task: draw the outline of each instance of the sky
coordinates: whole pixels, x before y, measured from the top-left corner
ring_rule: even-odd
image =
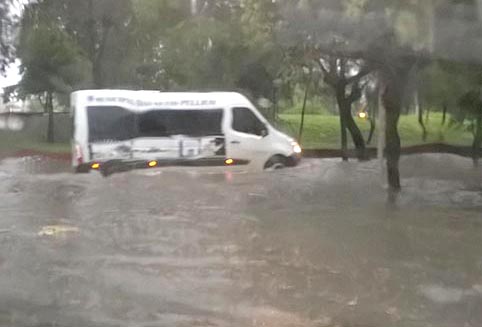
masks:
[[[4,88],[4,87],[17,84],[20,80],[21,77],[19,73],[19,69],[20,61],[16,60],[15,62],[8,67],[6,72],[6,76],[0,76],[0,88]],[[20,16],[23,9],[23,5],[29,1],[27,0],[22,0],[18,2],[14,2],[11,7],[11,11],[13,15]],[[3,90],[0,90],[0,94],[1,92]]]
[[[6,72],[6,76],[0,76],[0,88],[3,88],[8,86],[17,84],[20,80],[21,76],[19,74],[19,68],[20,62],[18,59],[14,64],[10,65]]]

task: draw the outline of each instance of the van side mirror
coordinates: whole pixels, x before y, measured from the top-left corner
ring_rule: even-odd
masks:
[[[261,138],[262,136],[263,138],[269,135],[269,131],[268,131],[267,127],[264,126],[260,131]]]

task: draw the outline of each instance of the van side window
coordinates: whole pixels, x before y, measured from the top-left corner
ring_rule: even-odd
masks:
[[[233,108],[233,118],[232,127],[235,131],[243,133],[251,134],[261,136],[263,135],[263,131],[266,127],[263,122],[259,120],[257,116],[248,108],[237,107],[239,108]]]

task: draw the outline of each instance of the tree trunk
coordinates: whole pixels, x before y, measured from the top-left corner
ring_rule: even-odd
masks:
[[[98,68],[98,64],[96,59],[97,55],[97,34],[95,17],[94,4],[94,0],[86,0],[88,9],[87,26],[88,42],[88,46],[87,53],[92,65],[91,70],[93,80],[94,88],[100,88],[100,84],[99,77],[100,79]]]
[[[446,117],[448,109],[447,103],[445,101],[443,104],[443,109],[442,122],[442,126],[444,126],[446,122]]]
[[[347,137],[347,132],[345,119],[343,114],[340,111],[340,116],[339,114],[340,120],[341,140],[341,144],[342,160],[344,161],[348,161],[348,156]]]
[[[309,91],[309,90],[311,83],[311,77],[306,86],[305,91],[301,115],[300,130],[299,128],[298,142],[301,143],[302,141],[302,137],[304,125],[306,108]]]
[[[387,112],[386,117],[387,117],[386,132],[386,151],[387,165],[388,183],[391,190],[396,192],[400,191],[401,187],[399,169],[399,161],[400,157],[401,143],[400,138],[398,132],[398,121],[400,114],[399,109],[394,107],[392,108],[387,108]]]
[[[374,133],[376,128],[376,124],[375,119],[371,116],[369,117],[370,129],[366,144],[369,146],[373,138]]]
[[[341,126],[344,126],[345,136],[343,134],[343,129],[342,127],[342,151],[345,147],[345,153],[347,147],[346,142],[346,130],[349,131],[356,149],[357,155],[358,160],[366,160],[366,151],[365,141],[361,132],[359,128],[353,118],[351,111],[351,103],[345,99],[343,95],[339,92],[337,97],[338,101],[339,110]],[[343,140],[344,136],[345,140]]]
[[[442,128],[439,129],[439,141],[444,143],[445,139],[443,127],[444,125],[445,127],[447,112],[448,108],[447,107],[447,103],[444,101],[442,105],[442,119],[441,124]]]
[[[337,93],[336,97],[337,103],[340,122],[341,144],[342,160],[344,161],[348,161],[348,155],[347,132],[347,125],[345,112],[346,110],[346,106],[344,96],[344,89],[342,90],[337,90],[336,93]]]
[[[47,92],[46,107],[47,105],[48,113],[48,117],[47,138],[47,142],[50,143],[54,143],[54,115],[53,100],[53,96],[52,92]]]
[[[273,86],[272,93],[272,104],[270,112],[272,121],[274,124],[276,121],[276,110],[277,112],[276,105],[276,90]]]
[[[418,120],[420,127],[421,125],[422,131],[422,140],[425,142],[427,138],[428,134],[423,120],[423,108],[419,103],[418,116]]]
[[[102,63],[104,55],[107,38],[111,28],[111,25],[102,23],[102,33],[98,33],[98,25],[95,18],[96,15],[94,5],[94,0],[87,0],[88,10],[89,15],[87,23],[87,27],[89,43],[88,50],[88,55],[92,65],[92,73],[93,83],[95,88],[100,89],[104,87],[104,77],[102,67]]]
[[[369,115],[370,129],[369,136],[368,136],[366,144],[368,145],[372,142],[375,131],[377,127],[376,120],[377,122],[379,112],[378,107],[379,109],[379,102],[380,88],[379,81],[374,91],[369,93],[368,101],[369,105]]]
[[[93,69],[93,77],[94,87],[97,89],[101,89],[103,86],[103,81],[102,68],[99,62],[96,62],[92,65]]]
[[[348,104],[345,112],[345,117],[346,127],[350,133],[351,136],[356,149],[357,155],[358,160],[367,160],[366,151],[365,141],[363,135],[360,130],[353,118],[351,111],[351,105]]]
[[[473,162],[475,167],[478,167],[480,154],[482,143],[482,111],[480,112],[476,120],[475,127],[475,132],[474,139],[472,147],[473,157]]]
[[[418,90],[416,90],[414,96],[414,101],[415,113],[417,117],[420,115],[420,105],[419,94]]]
[[[430,108],[429,106],[426,110],[425,123],[426,124],[430,123],[429,122]]]
[[[351,104],[346,100],[340,100],[338,105],[340,109],[340,121],[344,127],[345,132],[342,131],[342,150],[344,145],[345,148],[347,148],[346,141],[346,130],[349,131],[357,152],[357,158],[360,160],[366,160],[365,148],[366,150],[365,141],[363,135],[357,125],[351,113]],[[343,142],[343,136],[345,139]]]
[[[398,133],[398,123],[402,106],[402,85],[396,82],[397,76],[391,76],[385,82],[386,87],[382,96],[382,100],[386,110],[386,124],[385,128],[386,138],[386,146],[385,151],[387,162],[387,175],[389,188],[392,193],[396,193],[400,191],[401,187],[399,169],[399,163],[401,147],[400,137]]]
[[[96,43],[96,51],[93,60],[93,75],[95,87],[99,89],[103,88],[105,85],[103,70],[103,64],[104,54],[107,42],[108,36],[112,25],[102,25],[102,34],[97,47]]]

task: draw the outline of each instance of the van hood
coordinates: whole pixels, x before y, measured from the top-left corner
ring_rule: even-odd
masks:
[[[296,142],[296,140],[288,135],[280,131],[273,127],[272,127],[271,131],[275,137],[286,140],[287,143],[291,144],[291,142]]]

